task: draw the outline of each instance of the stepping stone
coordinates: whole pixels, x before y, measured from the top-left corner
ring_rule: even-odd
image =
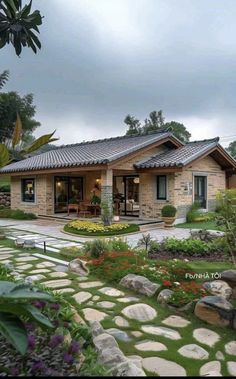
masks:
[[[88,292],[86,292],[82,291],[72,296],[76,301],[77,303],[81,304],[86,301],[88,300],[93,296]]]
[[[12,263],[12,261],[8,259],[7,260],[3,260],[2,259],[1,264],[7,264]]]
[[[162,323],[168,326],[175,327],[183,328],[188,326],[191,322],[180,316],[173,315],[169,316],[169,317],[162,321]]]
[[[99,293],[100,292],[107,296],[115,297],[124,296],[124,293],[117,289],[110,287],[105,287],[101,289],[99,289]]]
[[[142,336],[144,334],[139,331],[131,331],[131,333],[134,337],[138,338]]]
[[[141,304],[136,304],[128,306],[122,310],[122,314],[123,314],[128,318],[143,322],[149,321],[154,319],[157,315],[157,313],[155,309],[148,305],[143,303],[139,303]]]
[[[126,332],[123,331],[116,328],[109,328],[111,329],[106,329],[106,331],[104,331],[111,335],[117,339],[121,341],[125,341],[126,342],[131,341],[131,339]]]
[[[236,356],[236,341],[232,341],[228,343],[225,346],[225,350],[227,354]]]
[[[30,257],[25,257],[15,258],[15,261],[18,262],[23,262],[34,261],[38,261],[38,258],[29,256]]]
[[[57,280],[47,281],[40,284],[42,284],[46,287],[53,288],[57,288],[64,287],[70,285],[71,285],[71,280],[67,279],[60,279],[62,280]]]
[[[230,361],[228,362],[227,363],[227,369],[230,375],[235,376],[236,376],[236,362]]]
[[[216,376],[222,376],[221,371],[221,363],[218,361],[212,361],[203,365],[200,369],[200,376],[213,376],[214,373],[215,375]]]
[[[0,261],[13,257],[12,256],[11,254],[6,254],[4,255],[0,255]]]
[[[50,273],[51,271],[47,269],[37,269],[32,271],[31,270],[30,274],[39,274]]]
[[[144,358],[142,362],[143,366],[144,369],[159,376],[176,376],[178,377],[187,376],[186,371],[183,367],[176,363],[162,358],[154,357],[150,357],[148,358]]]
[[[58,278],[67,277],[67,274],[63,272],[53,272],[48,275],[53,278]]]
[[[113,320],[117,326],[122,327],[129,327],[129,322],[124,318],[120,316],[115,316],[113,319]]]
[[[55,271],[60,272],[67,272],[68,271],[68,267],[63,265],[56,265],[54,268]]]
[[[95,282],[90,282],[82,283],[81,282],[80,287],[84,289],[90,288],[99,287],[105,284],[99,281],[93,281]]]
[[[215,332],[206,328],[198,328],[193,331],[193,337],[199,342],[203,344],[205,344],[211,347],[212,347],[220,340],[220,336]]]
[[[218,360],[223,360],[221,361],[225,360],[224,354],[220,351],[217,351],[215,355],[215,358]]]
[[[88,277],[83,276],[79,276],[76,278],[79,282],[83,282],[88,280]]]
[[[93,296],[92,300],[95,301],[96,301],[100,300],[100,296],[96,295],[94,296]]]
[[[141,357],[137,355],[131,355],[126,357],[128,358],[128,359],[132,361],[132,363],[134,363],[138,368],[142,369],[142,357]]]
[[[106,313],[90,308],[86,308],[82,310],[84,314],[86,321],[101,321],[108,316]]]
[[[32,264],[25,264],[27,265],[16,266],[19,271],[23,271],[31,269],[33,266]]]
[[[199,360],[208,359],[209,355],[209,354],[206,350],[199,346],[195,344],[187,344],[189,345],[185,345],[178,350],[179,354],[185,357]]]
[[[36,265],[36,268],[44,268],[53,267],[56,265],[54,263],[46,261],[47,262],[43,262]]]
[[[98,302],[97,305],[98,306],[102,308],[109,309],[113,308],[116,304],[112,302],[106,301],[100,301],[102,302]]]
[[[162,336],[169,339],[174,340],[180,340],[181,338],[179,332],[169,328],[163,327],[158,327],[150,325],[146,325],[141,327],[142,331],[143,331],[150,334]]]
[[[139,298],[135,297],[123,297],[125,298],[121,298],[117,299],[118,302],[125,303],[136,302],[140,300]]]
[[[155,351],[153,352],[166,351],[167,349],[167,347],[163,344],[159,342],[148,340],[144,340],[139,342],[134,346],[137,350],[142,351]]]
[[[74,293],[75,291],[74,289],[70,288],[64,288],[62,289],[54,290],[53,293],[58,294],[70,293]]]
[[[40,274],[36,275],[28,276],[25,278],[25,281],[29,282],[30,283],[31,283],[43,280],[44,278],[45,280],[45,276]]]

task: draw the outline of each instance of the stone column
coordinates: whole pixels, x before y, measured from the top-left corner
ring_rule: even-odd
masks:
[[[107,203],[112,215],[113,209],[113,171],[112,169],[108,169],[101,172],[101,202],[103,203]]]

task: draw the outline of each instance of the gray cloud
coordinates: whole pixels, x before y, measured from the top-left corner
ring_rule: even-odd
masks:
[[[34,3],[35,7],[39,8],[45,17],[40,37],[43,45],[42,51],[36,56],[30,51],[24,51],[20,60],[15,56],[11,47],[2,50],[1,69],[9,68],[11,72],[11,80],[6,88],[24,93],[34,92],[38,119],[43,123],[37,134],[57,128],[61,143],[66,143],[121,134],[126,130],[123,120],[127,113],[131,113],[143,120],[151,110],[163,109],[166,119],[183,121],[192,133],[194,139],[211,137],[215,135],[231,135],[236,134],[235,124],[236,44],[235,36],[236,28],[234,17],[236,9],[236,2],[231,0],[133,0],[69,0],[65,2],[60,0],[42,0]]]

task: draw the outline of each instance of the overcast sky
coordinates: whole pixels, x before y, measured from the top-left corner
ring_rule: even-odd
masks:
[[[150,111],[162,109],[167,121],[175,120],[184,123],[192,134],[192,140],[215,137],[236,135],[236,0],[49,0],[33,0],[34,8],[40,9],[44,18],[40,36],[42,50],[36,55],[30,50],[24,50],[20,59],[16,56],[12,47],[5,47],[1,52],[0,70],[9,69],[12,77],[5,89],[17,91],[21,94],[34,93],[37,109],[36,119],[42,123],[36,135],[56,129],[61,144],[70,143],[125,134],[126,127],[122,120],[129,113],[142,120],[146,118]],[[224,145],[229,143],[231,139],[226,139]]]

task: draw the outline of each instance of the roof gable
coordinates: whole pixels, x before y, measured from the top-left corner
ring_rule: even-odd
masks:
[[[137,151],[152,145],[155,143],[169,138],[179,146],[183,144],[169,132],[160,132],[151,134],[138,136],[126,136],[88,142],[77,144],[63,146],[55,149],[23,160],[9,165],[0,170],[0,173],[8,173],[34,171],[61,168],[83,166],[108,164]]]

